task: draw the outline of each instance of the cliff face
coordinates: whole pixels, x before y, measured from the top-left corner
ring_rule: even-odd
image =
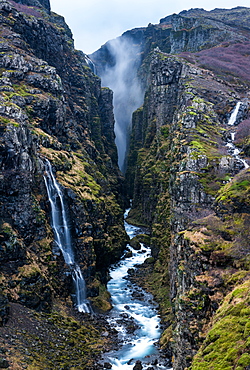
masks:
[[[87,285],[88,296],[94,297],[98,295],[100,284],[106,282],[107,267],[120,256],[126,239],[123,228],[122,213],[122,180],[117,165],[117,156],[113,133],[112,92],[101,87],[99,78],[91,72],[83,53],[74,50],[71,33],[63,18],[49,11],[49,2],[28,1],[16,2],[1,1],[0,6],[1,15],[0,96],[1,136],[0,156],[1,170],[1,251],[0,249],[2,302],[1,319],[5,324],[8,314],[8,302],[17,302],[33,309],[50,311],[56,299],[68,299],[73,292],[72,283],[58,248],[53,242],[54,238],[50,223],[50,208],[43,178],[45,157],[50,160],[62,189],[67,209],[70,216],[71,230],[76,259],[82,269]]]
[[[249,221],[249,172],[240,161],[229,153],[225,143],[230,137],[231,126],[227,126],[228,114],[239,99],[243,101],[238,118],[245,119],[248,114],[248,99],[232,91],[232,86],[220,80],[212,73],[187,64],[180,60],[155,50],[151,56],[148,68],[150,72],[147,92],[143,106],[134,115],[127,178],[133,185],[133,207],[130,213],[130,221],[151,226],[151,246],[156,260],[153,276],[154,282],[149,284],[160,301],[165,318],[169,323],[169,312],[173,314],[173,342],[167,342],[171,339],[170,326],[163,336],[162,343],[168,353],[170,343],[173,351],[173,369],[208,369],[215,364],[224,368],[232,368],[243,361],[248,350],[247,338],[245,330],[249,324],[246,311],[248,306],[247,289],[249,281],[248,255]],[[170,311],[163,295],[168,296],[169,285],[172,309]],[[230,352],[231,345],[235,349],[233,355],[225,357],[220,348]],[[227,294],[236,295],[240,288],[239,302],[228,298]],[[228,334],[228,330],[236,331],[237,335],[234,339]],[[242,344],[241,350],[236,349],[240,340]],[[237,318],[240,309],[243,319]],[[226,319],[229,325],[222,330]],[[192,362],[193,357],[199,349],[198,354]]]
[[[138,72],[147,87],[143,106],[134,113],[128,164],[127,179],[133,204],[129,217],[132,222],[151,226],[151,246],[156,260],[154,270],[148,282],[148,286],[158,298],[167,326],[161,342],[167,353],[173,349],[173,369],[232,369],[237,368],[246,369],[249,364],[248,326],[249,284],[249,171],[241,160],[233,155],[225,144],[231,141],[231,132],[235,132],[246,159],[249,136],[248,125],[249,117],[248,80],[235,67],[238,61],[229,58],[226,66],[219,62],[224,57],[214,53],[213,43],[224,42],[225,34],[220,40],[216,31],[209,29],[209,38],[202,37],[198,31],[207,27],[207,19],[201,20],[202,10],[163,19],[161,25],[172,22],[171,53],[189,50],[188,55],[183,53],[176,58],[157,49],[145,58]],[[238,8],[228,13],[223,19],[226,25],[221,35],[229,31],[228,25],[236,24]],[[200,61],[197,51],[202,47],[208,58],[213,54],[217,64],[208,60],[205,64],[210,70],[199,67]],[[239,38],[246,36],[249,23],[244,22],[245,29],[235,39],[231,31],[232,43],[227,39],[226,53],[237,45]],[[238,101],[242,102],[235,123],[235,127],[228,125],[229,118]],[[222,21],[222,12],[218,11],[217,20]],[[215,16],[213,11],[209,16],[208,23]],[[165,298],[170,294],[171,307]],[[242,49],[248,44],[241,39]],[[246,18],[249,19],[249,11],[244,10]],[[217,47],[222,52],[223,47],[220,43]],[[187,63],[195,60],[196,65]]]

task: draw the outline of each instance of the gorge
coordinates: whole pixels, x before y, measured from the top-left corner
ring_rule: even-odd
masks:
[[[0,200],[0,259],[1,263],[0,304],[0,368],[19,369],[111,369],[155,370],[160,369],[187,370],[248,370],[250,366],[250,304],[249,244],[250,236],[250,116],[249,108],[250,9],[243,7],[213,10],[193,9],[162,18],[158,24],[127,31],[116,40],[109,41],[92,55],[74,49],[72,34],[63,17],[53,13],[48,0],[0,0],[1,41],[0,46],[0,161],[1,165]],[[125,225],[123,215],[130,206]]]

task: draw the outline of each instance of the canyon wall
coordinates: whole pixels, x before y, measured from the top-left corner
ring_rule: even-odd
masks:
[[[249,344],[248,339],[249,317],[249,189],[250,171],[244,161],[233,155],[226,144],[231,141],[231,132],[236,132],[236,140],[247,162],[249,139],[249,82],[241,72],[236,73],[234,67],[238,64],[237,55],[246,46],[248,50],[245,56],[249,55],[249,46],[246,39],[237,44],[238,37],[226,46],[217,46],[223,54],[223,47],[234,48],[238,51],[225,67],[222,63],[223,55],[216,54],[208,41],[218,42],[217,31],[209,33],[209,39],[198,36],[206,26],[206,19],[201,28],[202,19],[189,18],[189,13],[184,16],[175,16],[165,21],[172,21],[170,34],[171,50],[177,57],[161,51],[158,46],[145,58],[138,72],[145,84],[146,90],[144,104],[134,113],[130,149],[126,176],[130,195],[133,199],[133,206],[128,218],[130,222],[151,227],[151,247],[156,263],[146,285],[158,297],[166,327],[161,343],[168,356],[172,350],[173,369],[246,369],[249,364]],[[238,100],[242,102],[234,127],[227,124]],[[207,58],[215,58],[204,63],[210,70],[201,65],[201,56],[205,51],[196,52],[201,48],[205,49]],[[227,25],[223,32],[229,32]],[[232,20],[228,14],[228,24]]]
[[[72,339],[71,316],[68,320],[60,312],[73,307],[75,303],[74,288],[69,269],[65,264],[58,246],[55,242],[51,222],[51,212],[43,176],[45,171],[44,160],[49,159],[61,188],[70,222],[70,229],[76,261],[81,268],[87,287],[87,295],[97,310],[105,310],[110,307],[105,289],[108,266],[120,257],[126,244],[126,237],[123,225],[123,180],[117,165],[117,152],[114,140],[114,124],[112,100],[112,92],[108,89],[102,89],[100,79],[92,73],[82,52],[75,50],[71,32],[61,16],[49,12],[49,2],[27,1],[0,1],[1,22],[0,89],[1,141],[0,145],[1,181],[0,189],[1,197],[0,236],[1,285],[0,310],[1,323],[11,330],[14,316],[21,318],[17,325],[22,329],[12,337],[9,333],[1,336],[1,346],[8,349],[13,367],[16,362],[33,364],[37,368],[59,368],[61,363],[65,364],[71,352],[70,348],[74,345],[75,358],[70,362],[89,369],[94,357],[91,349],[92,343],[87,340],[87,356],[82,356],[77,340],[86,342],[87,335],[98,340],[97,330],[90,327],[75,337],[75,344],[69,344]],[[53,315],[56,304],[66,309],[57,309],[56,317],[52,316],[53,331],[44,317],[39,316],[44,325],[42,330],[38,322],[36,335],[32,330],[26,330],[30,309]],[[36,347],[29,359],[18,360],[32,345]],[[53,347],[59,345],[61,349],[57,357]],[[14,349],[12,341],[21,341]],[[52,333],[61,332],[60,338]],[[76,322],[75,331],[81,326]],[[48,337],[53,343],[49,347]],[[40,356],[47,353],[43,361]]]

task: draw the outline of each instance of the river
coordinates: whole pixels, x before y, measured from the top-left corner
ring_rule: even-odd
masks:
[[[141,250],[134,250],[129,244],[127,247],[133,254],[128,257],[123,259],[118,263],[112,266],[110,270],[110,274],[111,278],[107,286],[109,293],[110,291],[113,308],[110,313],[108,320],[111,326],[115,328],[118,332],[119,339],[122,344],[119,350],[106,354],[105,358],[112,366],[113,370],[123,369],[124,370],[132,370],[136,365],[136,369],[151,369],[149,370],[171,369],[165,365],[166,359],[161,358],[157,345],[159,339],[161,334],[160,318],[157,311],[157,306],[153,301],[153,296],[129,281],[128,271],[143,263],[151,254],[150,248],[141,243]],[[125,229],[130,239],[143,232],[140,228],[129,224],[125,221]],[[129,211],[128,209],[125,213],[125,220]]]

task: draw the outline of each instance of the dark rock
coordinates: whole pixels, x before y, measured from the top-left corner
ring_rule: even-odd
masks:
[[[9,362],[4,358],[0,358],[0,368],[9,368],[10,366]]]
[[[142,362],[139,360],[137,360],[133,368],[133,370],[142,370],[143,369]]]
[[[131,239],[130,240],[129,244],[131,245],[133,249],[138,250],[142,249],[141,248],[140,242],[139,241],[137,237],[136,236]]]
[[[105,369],[111,369],[112,368],[112,364],[111,364],[107,362],[105,362],[104,365],[103,365]]]
[[[9,301],[6,295],[0,290],[0,326],[2,326],[6,324],[8,320],[9,316]]]

